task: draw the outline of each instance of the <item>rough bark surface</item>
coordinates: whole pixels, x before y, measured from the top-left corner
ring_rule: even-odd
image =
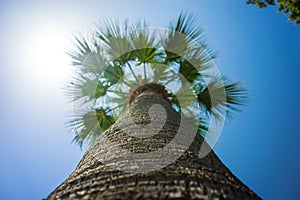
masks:
[[[142,165],[147,166],[155,165],[162,160],[162,155],[159,157],[147,156],[147,153],[154,152],[169,143],[176,134],[181,120],[180,115],[171,108],[171,105],[158,96],[151,94],[143,94],[138,97],[129,107],[127,112],[123,114],[120,118],[113,126],[103,133],[110,141],[109,146],[104,145],[103,137],[99,137],[85,154],[73,173],[58,187],[46,198],[50,200],[77,199],[89,200],[108,199],[261,199],[237,178],[230,171],[218,158],[212,150],[206,157],[200,159],[198,155],[200,148],[204,141],[201,136],[197,135],[193,140],[187,151],[183,152],[184,147],[181,148],[180,145],[175,145],[170,154],[175,155],[181,155],[175,162],[157,170],[144,173],[134,173],[135,169]],[[165,108],[167,115],[167,121],[161,130],[152,137],[144,138],[133,137],[126,133],[140,134],[140,129],[133,125],[133,123],[141,125],[150,123],[150,118],[148,112],[149,108],[155,104],[160,104]],[[140,158],[133,162],[128,152],[141,154]],[[115,167],[131,166],[133,172],[118,170]],[[157,107],[155,111],[159,120],[163,111]],[[181,125],[186,126],[186,137],[188,137],[189,126],[182,123]],[[121,147],[127,151],[113,151]]]

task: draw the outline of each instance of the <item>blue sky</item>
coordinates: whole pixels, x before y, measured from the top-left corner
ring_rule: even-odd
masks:
[[[88,34],[99,20],[107,18],[128,19],[133,22],[144,18],[154,27],[165,27],[169,22],[177,17],[181,10],[192,12],[197,16],[205,31],[208,42],[218,55],[217,64],[221,72],[236,80],[243,80],[249,89],[251,94],[249,105],[231,121],[226,124],[215,150],[220,158],[234,174],[264,199],[295,199],[298,195],[300,172],[300,94],[299,90],[300,58],[300,27],[287,22],[287,16],[277,13],[275,8],[260,10],[253,6],[246,6],[244,1],[227,1],[223,0],[179,1],[136,1],[63,1],[10,1],[0,1],[0,136],[2,141],[0,155],[1,168],[0,175],[0,199],[43,199],[73,171],[83,153],[75,144],[70,144],[73,137],[63,125],[73,109],[63,94],[63,85],[70,77],[71,67],[67,65],[69,61],[64,52],[68,50],[73,33]]]

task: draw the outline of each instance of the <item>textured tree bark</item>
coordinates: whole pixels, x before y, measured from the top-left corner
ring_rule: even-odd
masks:
[[[221,162],[212,150],[205,158],[200,159],[198,155],[201,146],[204,142],[201,136],[197,135],[193,138],[192,142],[187,151],[182,141],[178,141],[172,150],[165,155],[161,154],[151,154],[151,152],[155,152],[169,144],[176,135],[180,126],[185,126],[186,134],[179,140],[189,139],[189,129],[188,124],[181,123],[182,120],[179,114],[173,110],[170,104],[157,95],[150,93],[141,93],[128,108],[128,112],[125,112],[115,124],[103,133],[103,137],[98,138],[85,154],[73,173],[58,187],[47,197],[48,200],[69,199],[187,199],[261,199],[230,172],[230,170]],[[164,111],[167,115],[166,121],[163,127],[152,127],[150,131],[158,131],[154,136],[146,137],[147,130],[140,128],[149,124],[151,120],[148,112],[150,108],[156,114],[154,119],[163,121],[163,117]],[[160,169],[154,171],[140,172],[149,167],[168,163],[168,154],[180,157],[174,162]],[[159,106],[154,107],[154,105],[159,104],[165,108],[165,111]],[[137,155],[141,155],[132,160],[132,154]],[[133,135],[139,136],[145,134],[145,137],[133,137]],[[104,138],[108,139],[109,143],[108,145]]]

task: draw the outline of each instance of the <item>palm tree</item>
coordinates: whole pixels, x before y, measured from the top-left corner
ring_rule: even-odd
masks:
[[[229,78],[222,76],[215,70],[214,57],[204,41],[202,29],[198,26],[194,17],[186,13],[182,13],[177,20],[171,23],[168,29],[150,29],[145,22],[134,24],[107,21],[104,27],[98,27],[91,40],[76,37],[76,50],[69,52],[73,60],[73,65],[77,67],[77,75],[71,83],[73,90],[67,90],[75,106],[75,115],[69,123],[75,133],[74,141],[83,147],[86,143],[89,147],[76,169],[66,180],[49,195],[47,199],[202,199],[261,199],[233,175],[218,158],[211,149],[218,137],[216,130],[226,119],[230,119],[240,105],[244,105],[247,98],[247,93],[240,82],[233,82]]]

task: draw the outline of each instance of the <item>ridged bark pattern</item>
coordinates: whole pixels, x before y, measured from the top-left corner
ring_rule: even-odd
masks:
[[[258,196],[233,175],[227,167],[221,162],[212,150],[206,157],[200,159],[198,155],[200,148],[204,141],[200,135],[196,136],[186,152],[183,141],[178,141],[179,145],[175,145],[171,152],[166,152],[172,155],[181,155],[176,161],[163,168],[157,170],[143,173],[128,172],[115,169],[124,166],[128,166],[134,171],[140,167],[156,165],[162,162],[168,163],[168,156],[161,155],[157,156],[147,156],[149,152],[154,152],[168,144],[177,133],[179,126],[185,126],[186,133],[184,137],[189,137],[189,128],[187,124],[181,122],[180,115],[171,108],[170,104],[157,95],[149,93],[145,93],[138,96],[128,109],[113,126],[103,133],[109,139],[110,144],[106,146],[102,136],[98,138],[85,154],[75,170],[68,178],[47,197],[48,200],[77,199],[89,200],[108,199],[260,199]],[[151,121],[148,113],[149,108],[155,104],[161,104],[167,111],[163,111],[157,107],[155,118],[159,120],[163,112],[167,113],[167,119],[165,125],[153,137],[145,138],[132,137],[126,133],[130,133],[139,134],[141,130],[138,125],[148,124]],[[140,154],[141,155],[138,159],[133,161],[130,153]],[[121,148],[127,151],[113,150]],[[157,130],[154,126],[150,131]]]

